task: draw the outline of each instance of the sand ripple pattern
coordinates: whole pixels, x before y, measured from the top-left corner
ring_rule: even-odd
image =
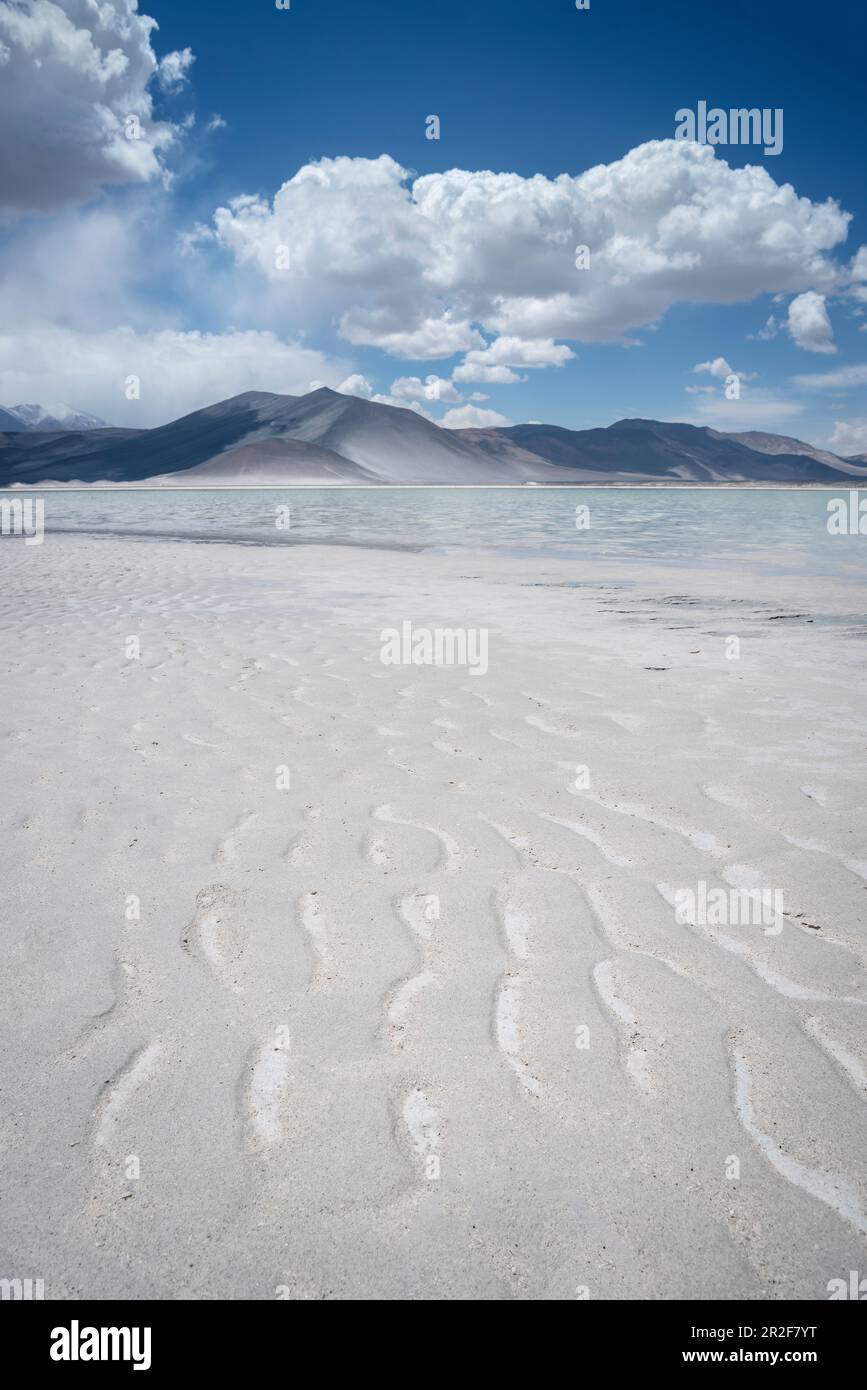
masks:
[[[26,1201],[3,1203],[8,1246],[47,1257],[57,1298],[271,1298],[569,1300],[586,1284],[593,1298],[826,1298],[828,1280],[863,1266],[867,1225],[867,923],[865,919],[863,645],[826,627],[766,622],[754,593],[714,595],[685,569],[666,595],[638,573],[606,579],[551,562],[543,576],[505,557],[404,556],[352,547],[351,557],[321,547],[185,546],[75,536],[31,550],[0,544],[4,649],[2,868],[30,890],[4,926],[4,1081],[0,1134],[5,1173],[26,1175]],[[459,627],[490,620],[496,675],[469,680],[465,669],[385,669],[378,658],[378,631],[412,605]],[[677,892],[701,883],[731,891],[783,890],[783,931],[676,920]],[[718,634],[745,627],[741,662],[726,663]],[[128,633],[140,633],[142,662],[122,656]]]
[[[828,1174],[808,1166],[784,1151],[774,1138],[760,1127],[755,1116],[752,1098],[752,1077],[746,1057],[735,1047],[732,1052],[735,1080],[735,1099],[738,1118],[746,1131],[766,1160],[784,1180],[831,1208],[860,1234],[867,1235],[867,1215],[862,1201],[851,1182],[838,1174]]]

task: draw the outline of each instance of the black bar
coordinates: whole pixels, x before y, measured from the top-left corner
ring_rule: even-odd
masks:
[[[182,1371],[229,1373],[248,1370],[262,1359],[276,1371],[282,1363],[288,1379],[295,1380],[304,1346],[300,1340],[319,1313],[307,1301],[302,1309],[277,1301],[120,1302],[116,1301],[4,1303],[0,1305],[6,1362],[12,1353],[23,1375],[35,1370],[63,1377],[78,1372],[93,1376],[99,1369],[134,1374],[134,1356],[141,1364],[141,1374],[159,1378]],[[865,1327],[863,1311],[849,1302],[574,1302],[560,1334],[564,1341],[551,1341],[548,1355],[564,1356],[578,1370],[597,1365],[613,1373],[639,1371],[645,1376],[677,1369],[699,1373],[713,1365],[734,1374],[742,1370],[774,1371],[794,1365],[813,1372],[842,1371],[860,1363]],[[53,1360],[52,1351],[103,1349],[87,1329],[128,1329],[129,1339],[117,1338],[118,1353],[128,1352],[128,1360]],[[355,1375],[363,1369],[378,1329],[366,1321],[364,1341],[350,1343]],[[328,1316],[342,1324],[345,1313],[334,1308]],[[110,1357],[115,1345],[109,1337],[103,1347]],[[442,1333],[443,1312],[437,1315],[437,1333]],[[366,1303],[364,1319],[377,1317]],[[330,1354],[321,1369],[334,1364]],[[287,1345],[296,1348],[287,1360]]]

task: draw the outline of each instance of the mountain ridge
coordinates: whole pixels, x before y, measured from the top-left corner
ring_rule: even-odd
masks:
[[[254,485],[544,484],[845,484],[867,477],[867,460],[846,459],[787,436],[755,431],[726,433],[707,426],[634,418],[583,431],[543,423],[449,430],[408,409],[320,388],[300,396],[247,390],[152,429],[123,429],[103,425],[88,429],[37,430],[0,408],[0,485],[99,484],[171,486]]]

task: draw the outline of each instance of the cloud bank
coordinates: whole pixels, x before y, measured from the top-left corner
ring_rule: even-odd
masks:
[[[387,154],[375,159],[339,157],[305,165],[269,201],[245,194],[217,210],[207,236],[228,252],[238,267],[256,268],[288,320],[336,320],[343,340],[418,361],[466,354],[455,379],[494,382],[516,381],[516,368],[560,364],[573,354],[558,339],[580,343],[621,342],[680,302],[730,304],[768,293],[814,294],[795,308],[794,330],[813,350],[824,351],[817,301],[843,283],[847,274],[830,254],[846,237],[850,216],[833,200],[815,204],[757,167],[731,168],[709,147],[670,140],[644,143],[613,164],[555,178],[455,169],[414,179]]]
[[[8,402],[53,399],[51,392],[76,403],[87,402],[91,411],[110,422],[136,429],[157,425],[246,390],[262,390],[293,395],[305,394],[316,383],[337,388],[346,374],[346,367],[331,362],[322,353],[285,341],[268,331],[207,333],[170,330],[138,332],[129,326],[89,333],[45,324],[14,332],[0,332],[0,375]],[[139,398],[127,398],[127,380],[134,375],[140,382]]]
[[[105,185],[148,182],[163,173],[161,156],[176,140],[178,129],[168,122],[154,120],[149,84],[157,74],[167,88],[179,87],[193,57],[189,50],[165,56],[160,64],[150,42],[157,21],[137,12],[137,0],[64,0],[63,7],[48,0],[1,0],[0,17],[0,215],[42,211],[94,196]]]
[[[0,365],[7,399],[64,398],[118,423],[153,423],[244,388],[304,391],[313,380],[436,414],[447,424],[488,423],[499,413],[476,405],[486,398],[472,386],[512,386],[579,358],[581,345],[632,343],[678,303],[732,305],[772,293],[790,304],[756,336],[769,340],[784,329],[795,346],[815,354],[836,353],[828,307],[831,297],[867,302],[867,247],[846,265],[836,256],[851,220],[834,199],[814,203],[755,165],[733,170],[712,146],[668,139],[644,143],[610,164],[552,178],[456,168],[416,177],[389,156],[321,158],[298,169],[271,198],[243,193],[215,210],[206,227],[179,228],[167,159],[193,122],[161,119],[159,101],[173,101],[194,75],[195,54],[189,46],[159,56],[153,46],[158,25],[131,0],[0,0],[0,227],[4,273],[0,286]],[[141,402],[117,397],[118,382],[133,372],[143,379]],[[370,350],[405,363],[378,381]],[[856,384],[828,374],[800,382],[814,390]],[[717,357],[697,369],[716,379],[727,360]],[[439,376],[423,365],[458,358]],[[753,394],[752,411],[772,409]],[[377,393],[391,376],[390,395]]]

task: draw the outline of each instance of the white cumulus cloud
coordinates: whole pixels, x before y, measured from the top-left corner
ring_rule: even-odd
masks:
[[[797,346],[813,352],[831,354],[837,351],[833,341],[833,330],[827,310],[825,296],[813,291],[808,291],[796,297],[789,306],[786,327]]]
[[[696,364],[692,369],[693,373],[706,373],[717,379],[725,379],[735,375],[742,381],[752,380],[756,374],[735,370],[722,355],[713,359]],[[687,388],[688,391],[696,391],[702,388]]]
[[[391,385],[391,393],[395,398],[405,401],[417,401],[425,399],[429,401],[459,402],[463,399],[451,381],[430,373],[423,382],[418,376],[406,376],[398,378]]]
[[[469,351],[464,360],[465,365],[474,365],[537,368],[562,365],[575,357],[574,353],[566,344],[555,344],[552,338],[537,340],[525,340],[512,336],[495,338],[485,349]]]
[[[511,425],[511,420],[494,410],[480,408],[473,405],[467,404],[460,407],[449,409],[438,423],[446,428],[454,429],[471,428],[489,428]]]
[[[830,440],[830,448],[835,452],[843,456],[867,453],[867,420],[860,419],[849,421],[835,421],[833,433]]]
[[[643,144],[611,164],[556,178],[455,169],[414,178],[387,154],[375,159],[337,157],[305,165],[270,200],[245,194],[215,212],[212,233],[238,264],[264,278],[286,324],[337,323],[344,340],[415,361],[466,353],[452,379],[505,384],[520,380],[514,368],[559,365],[573,354],[565,342],[624,342],[628,333],[655,323],[677,302],[733,304],[768,293],[830,292],[850,284],[852,273],[830,254],[846,237],[850,217],[833,199],[816,204],[756,165],[733,170],[711,147],[667,139]],[[590,246],[590,269],[576,269],[575,247]],[[291,269],[281,268],[276,251],[281,246],[291,250]]]
[[[154,120],[149,85],[160,67],[150,41],[157,22],[139,11],[135,0],[0,0],[0,52],[3,56],[0,89],[0,211],[10,213],[49,209],[94,195],[102,185],[145,182],[161,173],[161,153],[177,139],[178,127]],[[193,56],[187,50],[167,56],[166,75],[181,78]]]
[[[456,367],[453,373],[453,380],[463,383],[476,383],[492,385],[499,384],[513,384],[528,380],[509,367],[505,366],[493,366],[465,361]]]
[[[339,393],[354,395],[366,399],[372,399],[375,393],[374,387],[362,374],[354,373],[349,376],[335,388]]]
[[[732,374],[732,368],[724,357],[721,356],[695,365],[692,369],[694,373],[707,373],[718,378],[724,378]]]
[[[187,47],[182,50],[177,50],[166,54],[158,63],[158,78],[161,86],[165,91],[175,92],[187,82],[189,70],[195,60],[191,49]]]

